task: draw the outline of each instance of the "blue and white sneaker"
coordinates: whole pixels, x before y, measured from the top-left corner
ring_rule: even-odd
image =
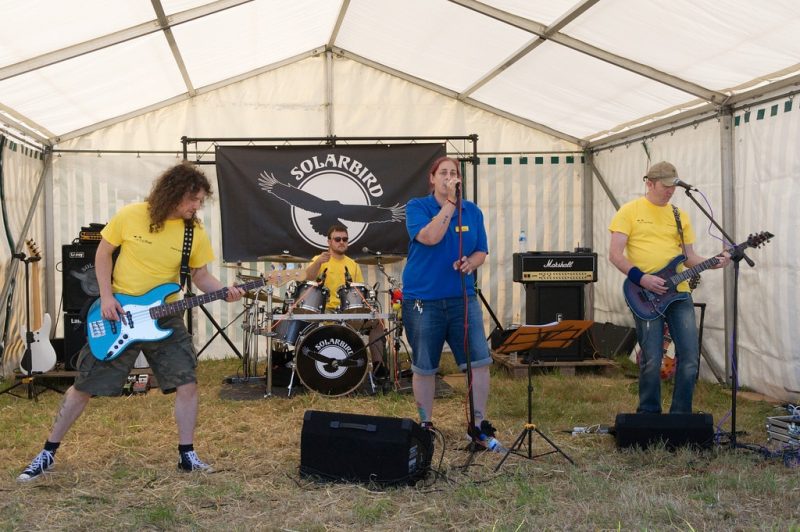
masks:
[[[213,473],[214,471],[212,467],[199,459],[195,451],[184,452],[179,453],[180,459],[177,466],[179,470],[187,472],[199,471],[207,473]]]
[[[51,452],[43,449],[32,461],[28,467],[17,477],[17,481],[24,482],[30,481],[43,475],[44,472],[52,468],[54,464],[54,454]]]

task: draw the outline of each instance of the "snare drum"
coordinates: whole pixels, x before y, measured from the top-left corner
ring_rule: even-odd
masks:
[[[374,294],[367,285],[359,283],[349,283],[338,288],[337,293],[340,303],[338,310],[341,313],[367,313],[372,312],[375,308],[375,299]]]
[[[329,294],[329,290],[317,282],[307,281],[302,283],[298,284],[293,294],[293,298],[296,303],[293,312],[297,314],[319,314],[324,313]]]

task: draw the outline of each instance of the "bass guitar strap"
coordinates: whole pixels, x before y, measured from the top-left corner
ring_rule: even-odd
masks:
[[[185,224],[184,239],[182,249],[182,253],[180,269],[180,283],[181,289],[183,289],[190,274],[189,260],[192,247],[194,223],[193,220],[184,220]],[[186,295],[191,296],[190,289]]]

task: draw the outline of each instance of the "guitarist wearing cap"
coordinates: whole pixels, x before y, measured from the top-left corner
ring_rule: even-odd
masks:
[[[239,300],[245,292],[237,286],[226,287],[208,271],[207,265],[214,257],[209,238],[196,216],[211,191],[210,182],[200,170],[185,162],[168,169],[156,180],[146,201],[123,207],[102,231],[102,237],[96,253],[95,264],[101,299],[95,304],[109,330],[135,331],[133,325],[147,322],[120,302],[159,287],[179,282],[184,243],[188,250],[188,267],[194,284],[208,296],[213,291],[221,292],[229,303]],[[101,360],[88,344],[81,350],[78,360],[79,375],[67,391],[43,449],[19,476],[18,481],[29,481],[39,477],[54,465],[54,455],[63,437],[81,414],[93,395],[110,396],[119,395],[140,350],[144,353],[164,394],[175,392],[175,415],[178,431],[178,469],[184,471],[211,471],[210,467],[199,459],[192,448],[198,408],[195,350],[180,313],[165,314],[156,321],[162,336],[155,341],[136,343],[133,348],[124,348],[112,358]],[[112,276],[112,255],[119,246],[120,252]],[[193,227],[191,240],[184,234],[187,227]]]
[[[668,325],[674,343],[677,366],[670,413],[691,413],[694,388],[699,366],[699,349],[694,307],[688,284],[685,280],[673,288],[664,277],[656,275],[676,257],[682,255],[686,257],[683,266],[689,268],[708,260],[694,252],[695,235],[687,213],[669,203],[675,191],[677,170],[670,162],[659,162],[650,167],[644,179],[646,187],[645,195],[622,206],[611,221],[609,228],[611,235],[609,258],[613,265],[626,276],[631,286],[640,287],[655,297],[666,294],[671,290],[681,294],[651,316],[640,312],[628,301],[634,316],[638,341],[642,351],[640,366],[638,413],[662,413],[660,372],[662,363],[665,320]],[[730,263],[730,254],[724,252],[715,258],[712,268],[722,268]]]

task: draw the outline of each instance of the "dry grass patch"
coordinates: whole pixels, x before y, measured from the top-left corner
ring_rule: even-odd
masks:
[[[300,435],[305,411],[309,409],[416,418],[412,397],[400,394],[327,398],[309,393],[293,397],[236,401],[220,398],[223,377],[237,372],[239,360],[201,362],[201,411],[195,444],[199,454],[219,471],[209,475],[187,475],[176,471],[176,437],[171,398],[153,390],[145,396],[93,400],[58,452],[56,469],[40,481],[21,485],[13,479],[42,445],[61,397],[48,391],[37,402],[0,395],[0,462],[2,466],[0,528],[50,530],[397,530],[682,529],[707,530],[796,529],[800,492],[796,470],[753,453],[723,449],[701,452],[686,450],[617,451],[612,436],[592,435],[572,436],[564,431],[576,425],[613,424],[615,414],[635,409],[637,385],[627,374],[563,376],[556,373],[534,376],[534,422],[577,462],[573,467],[556,453],[532,461],[511,456],[497,474],[493,470],[501,455],[479,453],[468,470],[461,467],[466,462],[464,386],[455,380],[453,397],[436,399],[434,418],[447,443],[436,447],[437,476],[417,486],[383,489],[375,486],[317,483],[298,477]],[[499,439],[509,445],[522,429],[527,413],[527,382],[498,373],[493,380],[489,417],[499,429]],[[776,409],[767,403],[739,400],[737,427],[748,432],[740,440],[764,444],[764,418]],[[716,385],[700,383],[695,407],[722,419],[729,409],[730,396]],[[551,449],[541,438],[534,436],[535,453]]]

